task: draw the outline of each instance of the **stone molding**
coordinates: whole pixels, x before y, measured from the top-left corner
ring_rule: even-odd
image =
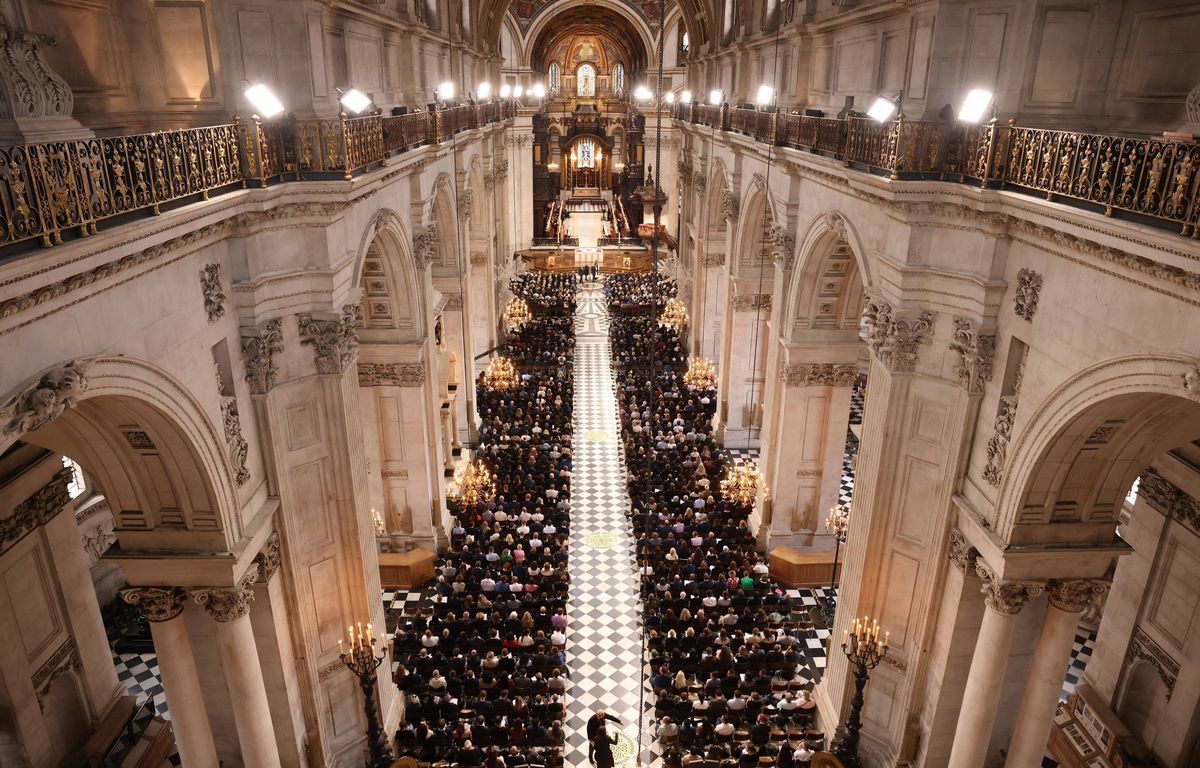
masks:
[[[445,295],[446,300],[443,309],[453,311],[461,311],[464,306],[464,301],[463,294],[459,292],[447,293]]]
[[[1029,599],[1042,593],[1046,587],[1038,583],[1014,581],[1001,581],[986,563],[977,560],[975,567],[976,574],[981,578],[981,588],[987,606],[992,610],[1005,615],[1015,615],[1025,606]]]
[[[40,709],[44,712],[45,700],[55,680],[63,674],[81,671],[82,663],[74,640],[69,638],[52,654],[34,674],[31,680]]]
[[[770,311],[772,304],[772,296],[769,294],[742,294],[734,297],[730,303],[734,311],[753,311],[765,309]]]
[[[362,308],[360,304],[347,304],[342,309],[340,318],[303,314],[299,316],[299,331],[302,345],[313,346],[314,350],[316,368],[318,373],[340,375],[354,359],[358,346],[356,327],[362,323]]]
[[[933,314],[924,310],[913,319],[898,318],[889,302],[871,299],[864,308],[863,321],[866,327],[866,338],[869,348],[884,365],[894,372],[910,372],[915,370],[920,344],[929,343],[933,335]]]
[[[200,282],[206,316],[210,323],[222,318],[225,313],[224,303],[226,296],[222,288],[220,278],[220,265],[215,263],[205,265],[200,272]]]
[[[706,252],[702,259],[702,265],[705,267],[723,267],[726,261],[726,257],[724,253],[711,254]]]
[[[274,355],[281,353],[283,349],[282,320],[274,317],[261,326],[242,329],[242,355],[246,371],[245,378],[253,395],[266,395],[273,388],[277,374],[277,368],[274,361]]]
[[[18,436],[37,429],[59,417],[64,411],[77,405],[79,395],[87,389],[87,374],[92,364],[93,359],[80,359],[65,363],[30,381],[0,406],[0,436]]]
[[[72,470],[64,468],[55,474],[47,484],[13,508],[12,513],[0,520],[0,555],[12,545],[37,528],[47,523],[63,510],[70,501],[70,497],[67,486],[72,477]]]
[[[267,584],[278,570],[281,564],[280,537],[278,531],[274,531],[268,538],[261,551],[254,557],[254,562],[257,567],[256,583]]]
[[[417,387],[423,385],[426,380],[426,373],[425,366],[420,363],[367,363],[359,362],[357,368],[359,385],[363,387],[386,386]]]
[[[232,622],[248,615],[251,603],[255,597],[254,592],[250,585],[258,578],[259,565],[252,565],[248,570],[237,587],[231,588],[220,588],[216,587],[195,589],[191,591],[191,596],[196,603],[204,607],[211,618],[222,623]]]
[[[982,335],[977,327],[968,319],[956,317],[952,319],[955,326],[954,337],[949,346],[950,350],[959,354],[959,361],[954,368],[954,372],[958,376],[960,384],[968,393],[977,394],[983,391],[986,382],[992,379],[996,337],[992,335]]]
[[[1036,311],[1043,282],[1042,275],[1032,270],[1023,267],[1018,273],[1014,300],[1014,312],[1023,319],[1031,322]]]
[[[1182,375],[1182,385],[1186,396],[1194,400],[1200,401],[1200,361],[1194,361],[1190,369]]]
[[[959,529],[950,529],[947,555],[952,564],[964,575],[975,571],[979,553],[967,540]]]
[[[237,400],[235,396],[226,396],[221,398],[221,406],[223,430],[230,461],[235,473],[235,479],[238,486],[244,485],[250,479],[251,474],[246,465],[248,457],[248,444],[243,435],[239,415]]]
[[[1147,635],[1140,626],[1136,626],[1125,656],[1125,662],[1127,666],[1138,660],[1144,660],[1154,667],[1167,690],[1166,699],[1170,701],[1180,670],[1180,664],[1168,653]]]
[[[119,594],[126,603],[138,606],[148,621],[158,623],[174,619],[182,613],[187,599],[187,593],[183,588],[166,586],[144,586],[123,588]]]
[[[1087,579],[1073,579],[1071,580],[1051,580],[1047,586],[1047,597],[1051,604],[1064,611],[1078,613],[1083,612],[1096,596],[1105,593],[1111,586],[1106,582]]]
[[[792,387],[821,386],[852,386],[859,376],[858,366],[853,364],[811,363],[788,364],[782,371],[781,379],[785,386]]]
[[[1185,491],[1177,487],[1152,468],[1147,468],[1141,476],[1138,490],[1139,496],[1164,515],[1185,525],[1195,532],[1200,534],[1200,502]]]

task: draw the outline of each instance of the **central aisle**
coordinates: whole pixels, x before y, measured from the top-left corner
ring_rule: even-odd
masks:
[[[641,630],[638,582],[625,512],[629,504],[620,451],[613,376],[608,335],[608,320],[602,290],[591,283],[580,290],[576,312],[576,341],[574,375],[573,450],[569,618],[571,622],[567,654],[572,684],[568,704],[567,741],[564,759],[566,766],[587,766],[586,721],[598,707],[622,720],[620,728],[636,743],[639,705]]]

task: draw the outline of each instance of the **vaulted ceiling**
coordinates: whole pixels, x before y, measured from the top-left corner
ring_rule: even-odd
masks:
[[[545,71],[553,60],[560,60],[568,71],[572,68],[572,62],[566,60],[566,51],[575,47],[572,42],[582,39],[595,39],[602,50],[602,58],[609,68],[619,61],[632,73],[645,71],[649,60],[648,43],[627,17],[608,8],[591,4],[564,6],[563,10],[554,12],[553,23],[543,27],[531,47],[531,67],[536,71]]]

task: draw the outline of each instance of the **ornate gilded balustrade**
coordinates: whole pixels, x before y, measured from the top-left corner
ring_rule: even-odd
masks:
[[[698,104],[676,105],[673,115],[677,120],[752,136],[756,141],[812,151],[900,179],[973,180],[985,187],[1001,187],[1089,203],[1111,216],[1118,211],[1176,224],[1183,234],[1200,239],[1200,144],[1151,138],[1137,138],[1026,128],[995,123],[967,127],[945,122],[901,119],[884,124],[865,118],[839,119]]]
[[[375,115],[314,120],[283,119],[264,123],[254,119],[209,127],[124,136],[0,147],[0,247],[35,239],[48,247],[62,242],[62,233],[72,231],[83,237],[94,233],[102,220],[143,210],[157,214],[164,204],[190,199],[207,199],[211,194],[281,180],[328,178],[334,173],[346,179],[392,155],[515,116],[515,104],[494,102],[398,116]]]

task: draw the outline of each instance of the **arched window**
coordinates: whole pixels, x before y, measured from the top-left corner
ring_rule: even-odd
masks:
[[[556,92],[560,89],[561,71],[560,65],[556,62],[550,64],[548,74],[549,90],[552,92]]]
[[[594,66],[588,63],[579,66],[576,72],[577,94],[580,97],[594,97],[596,90],[596,71]]]
[[[619,63],[615,65],[613,72],[613,91],[619,94],[624,91],[624,76],[625,74],[623,65]]]

